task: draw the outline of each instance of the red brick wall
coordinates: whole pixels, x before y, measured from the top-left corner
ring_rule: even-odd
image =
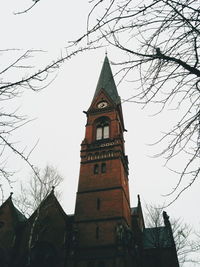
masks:
[[[119,121],[118,119],[119,117],[116,110],[110,110],[110,111],[89,115],[86,127],[86,131],[85,138],[88,144],[89,144],[95,141],[96,136],[96,132],[95,121],[99,118],[105,116],[109,118],[110,122],[110,138],[115,138],[119,137],[120,132],[119,127]]]
[[[127,169],[125,165],[124,144],[122,125],[123,123],[122,118],[117,108],[114,107],[110,109],[101,110],[97,110],[93,113],[92,109],[96,107],[96,105],[103,97],[105,101],[105,95],[101,93],[89,110],[87,119],[85,139],[82,144],[80,173],[75,212],[75,222],[77,226],[79,234],[79,245],[84,248],[87,247],[116,245],[116,228],[117,224],[125,223],[131,225],[129,194],[127,173]],[[96,122],[101,117],[107,117],[110,125],[109,139],[107,140],[96,141]],[[106,172],[102,173],[100,170],[98,174],[94,174],[94,165],[98,164],[100,169],[102,163],[106,163]]]
[[[121,170],[122,166],[121,161],[120,159],[114,159],[110,160],[94,162],[90,162],[85,164],[81,164],[80,170],[80,174],[78,190],[80,192],[88,190],[93,190],[112,187],[121,186]],[[95,164],[99,164],[99,166],[102,162],[106,162],[106,173],[102,173],[96,174],[93,173],[94,166]]]
[[[90,247],[106,245],[111,245],[115,244],[116,238],[116,229],[117,221],[97,221],[99,222],[94,222],[80,223],[79,226],[79,246],[82,247]],[[97,239],[96,234],[96,230],[97,226],[99,229],[99,236]]]
[[[123,216],[123,193],[121,189],[115,189],[117,190],[112,190],[87,193],[83,194],[78,194],[77,199],[77,204],[75,214],[76,221],[78,220],[82,220],[103,219],[121,216]],[[98,198],[100,201],[100,207],[98,210],[97,206],[97,202]]]

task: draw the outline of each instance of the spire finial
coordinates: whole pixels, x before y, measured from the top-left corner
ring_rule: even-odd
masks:
[[[141,205],[140,195],[139,194],[137,195],[138,201],[138,206],[142,206]]]
[[[54,192],[55,186],[52,186],[52,192]]]
[[[13,192],[10,192],[10,198],[12,198]]]
[[[165,226],[170,226],[169,215],[168,217],[167,212],[163,211],[163,217]]]
[[[107,49],[106,47],[105,52],[105,53],[106,58],[108,54]]]

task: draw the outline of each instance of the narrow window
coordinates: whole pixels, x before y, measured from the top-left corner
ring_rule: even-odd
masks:
[[[107,125],[106,124],[103,128],[103,139],[109,138],[109,126]]]
[[[103,137],[103,133],[102,129],[103,131],[102,127],[97,127],[96,134],[96,140],[101,140]]]
[[[97,225],[96,230],[96,239],[99,239],[99,227]]]
[[[100,205],[101,203],[99,197],[97,200],[97,210],[100,210]]]
[[[99,172],[99,168],[98,164],[95,164],[94,167],[94,171],[93,169],[94,174],[98,174]]]
[[[100,140],[109,138],[109,125],[107,121],[101,121],[96,127],[96,140]]]
[[[101,166],[101,173],[106,173],[106,163],[102,163]]]

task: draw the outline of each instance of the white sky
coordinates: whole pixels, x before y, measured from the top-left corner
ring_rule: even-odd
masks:
[[[39,93],[28,92],[18,99],[18,104],[21,113],[37,119],[27,125],[16,133],[16,140],[20,141],[19,146],[31,148],[39,138],[39,143],[33,153],[31,159],[33,164],[43,167],[48,163],[57,167],[65,179],[62,189],[63,195],[61,202],[67,214],[73,212],[79,174],[80,154],[80,144],[84,136],[86,118],[82,111],[87,110],[93,97],[105,54],[105,48],[81,54],[73,58],[62,66],[55,81],[47,88]],[[7,48],[28,48],[43,49],[49,51],[48,56],[51,60],[59,56],[61,49],[66,46],[68,41],[73,39],[86,29],[86,16],[89,9],[87,1],[68,1],[64,0],[56,1],[47,1],[43,0],[33,9],[29,13],[15,16],[13,12],[23,10],[30,1],[16,1],[6,0],[1,6],[0,12],[1,40],[0,49]],[[137,206],[137,194],[141,195],[142,203],[161,204],[170,200],[161,195],[169,192],[177,182],[175,175],[163,167],[165,161],[161,158],[151,158],[159,148],[146,145],[157,140],[162,130],[166,130],[174,117],[175,113],[171,111],[163,113],[155,117],[149,116],[153,114],[152,106],[142,110],[140,106],[132,103],[124,103],[123,109],[125,124],[128,131],[125,135],[126,144],[126,152],[129,158],[130,175],[129,176],[131,201],[131,206]],[[198,203],[200,199],[199,192],[199,180],[183,194],[167,211],[171,217],[182,217],[184,221],[197,227],[199,223]],[[25,181],[30,171],[19,161],[14,161],[12,167],[19,169],[15,178]],[[123,99],[132,95],[131,84],[125,81],[118,88],[119,94]],[[114,61],[119,55],[108,46],[108,58]],[[18,184],[14,183],[12,188],[15,193],[18,189]],[[42,59],[38,57],[34,63],[40,65]],[[112,67],[114,73],[118,69]]]

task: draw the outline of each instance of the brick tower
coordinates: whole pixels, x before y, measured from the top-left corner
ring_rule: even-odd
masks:
[[[128,160],[125,154],[123,132],[125,131],[121,105],[121,103],[107,56],[106,55],[103,65],[95,93],[91,104],[87,112],[87,122],[86,126],[85,137],[81,145],[81,161],[79,182],[76,203],[74,222],[77,239],[77,248],[74,257],[76,264],[72,266],[85,267],[96,267],[133,266],[131,254],[122,239],[126,233],[126,243],[130,241],[132,233],[131,228],[131,213],[129,197],[128,176]]]
[[[105,57],[102,69],[93,100],[87,112],[87,120],[85,137],[81,145],[81,161],[79,182],[76,203],[75,214],[69,215],[65,214],[54,194],[54,188],[27,220],[13,204],[11,195],[0,207],[0,267],[130,267],[179,267],[176,249],[171,225],[167,213],[163,212],[164,225],[149,228],[145,227],[140,199],[138,195],[138,205],[130,209],[128,181],[128,161],[125,153],[123,132],[125,131],[120,99],[118,95],[108,59]]]

